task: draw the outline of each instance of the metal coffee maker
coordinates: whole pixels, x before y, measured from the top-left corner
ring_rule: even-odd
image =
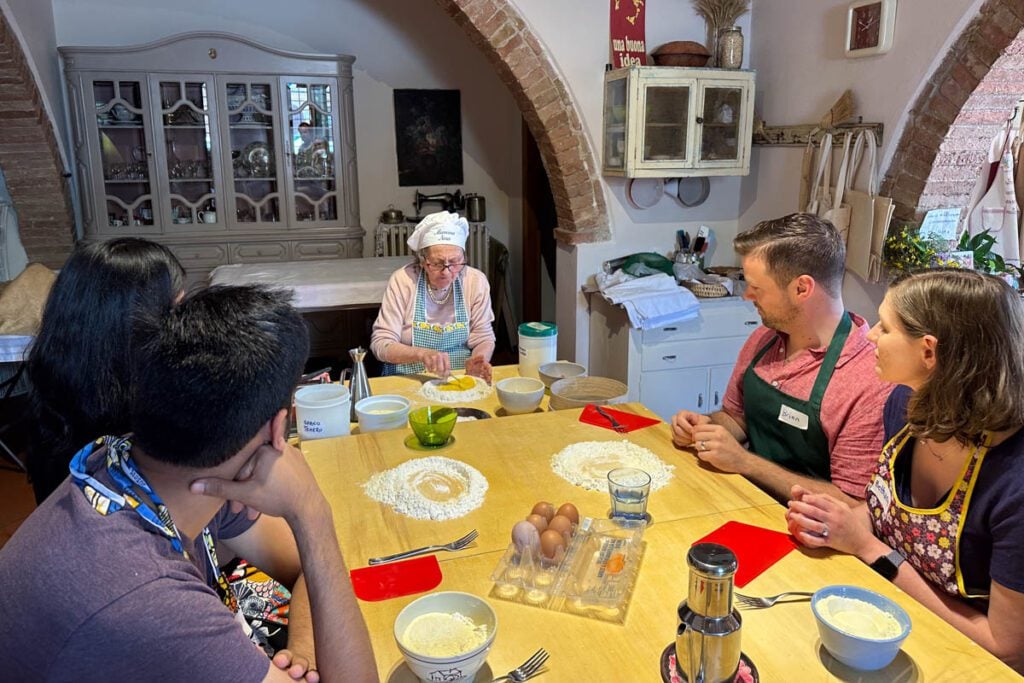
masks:
[[[465,196],[466,214],[466,218],[468,222],[486,222],[486,204],[485,199],[482,195],[471,193]]]
[[[688,597],[678,607],[678,624],[675,648],[678,667],[690,683],[732,683],[737,672],[741,654],[741,617],[732,605],[734,578],[738,564],[735,554],[728,547],[711,543],[702,543],[694,546],[688,551],[689,581]]]

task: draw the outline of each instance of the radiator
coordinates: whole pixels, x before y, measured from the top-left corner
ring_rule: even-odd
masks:
[[[378,223],[375,233],[375,255],[379,257],[407,255],[410,251],[406,241],[416,227],[411,223],[391,224]],[[490,280],[492,275],[489,262],[489,237],[487,228],[485,223],[470,223],[466,251],[467,261],[469,265],[482,271]]]

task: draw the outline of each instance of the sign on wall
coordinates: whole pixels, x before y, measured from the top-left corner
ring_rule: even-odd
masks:
[[[610,59],[614,69],[636,65],[647,65],[647,56],[645,34],[645,0],[610,0]]]

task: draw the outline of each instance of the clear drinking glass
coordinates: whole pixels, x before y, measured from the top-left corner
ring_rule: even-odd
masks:
[[[647,472],[637,468],[618,468],[607,473],[611,503],[611,518],[620,518],[636,520],[645,519],[647,502],[650,490],[651,478]]]

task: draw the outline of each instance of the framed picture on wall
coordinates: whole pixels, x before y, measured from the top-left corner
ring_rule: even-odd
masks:
[[[399,186],[459,185],[463,183],[463,169],[461,135],[460,90],[429,90],[395,89],[394,94],[394,106]]]
[[[885,53],[891,49],[893,42],[897,0],[853,0],[847,10],[845,53],[847,57],[862,57]]]

